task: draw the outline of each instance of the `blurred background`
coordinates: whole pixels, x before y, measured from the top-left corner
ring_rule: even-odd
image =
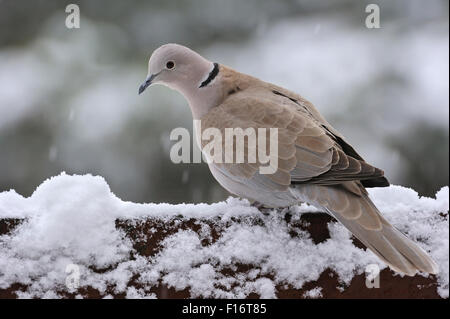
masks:
[[[0,0],[0,191],[12,189],[27,197],[44,179],[62,172],[82,174],[89,173],[104,176],[114,193],[122,199],[139,202],[211,202],[221,200],[228,196],[212,178],[206,164],[173,164],[169,157],[171,129],[178,127],[192,128],[191,114],[186,102],[178,93],[162,86],[153,86],[139,97],[136,90],[147,74],[147,60],[153,50],[163,43],[174,42],[189,46],[211,60],[224,64],[295,91],[312,101],[333,126],[340,130],[367,161],[385,170],[391,183],[412,187],[422,195],[433,195],[441,186],[449,184],[449,28],[447,0],[319,1],[288,0],[280,1],[237,0],[217,1],[140,1],[136,0],[120,1]],[[65,8],[68,3],[78,3],[81,13],[81,29],[67,29]],[[367,29],[365,6],[376,2],[380,7],[381,29]]]

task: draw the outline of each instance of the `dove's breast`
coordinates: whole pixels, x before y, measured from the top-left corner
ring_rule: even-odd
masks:
[[[275,185],[271,185],[271,181],[258,173],[256,173],[250,178],[236,176],[229,173],[228,171],[213,163],[209,163],[209,168],[212,174],[222,187],[231,193],[240,197],[245,198],[251,201],[256,201],[268,207],[284,207],[298,204],[299,200],[298,195],[291,188],[277,191]]]

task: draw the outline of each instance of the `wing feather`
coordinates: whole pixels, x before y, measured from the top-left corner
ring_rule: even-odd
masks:
[[[240,91],[227,97],[223,103],[214,108],[202,118],[202,131],[206,128],[213,127],[218,128],[224,136],[224,128],[253,128],[258,135],[258,128],[278,128],[278,138],[274,141],[278,142],[278,168],[274,174],[261,175],[260,180],[267,179],[281,187],[286,187],[292,184],[310,183],[320,185],[339,185],[347,182],[378,178],[383,176],[383,171],[368,164],[361,158],[356,158],[346,153],[338,141],[333,130],[329,130],[322,122],[322,118],[317,116],[315,109],[311,109],[313,106],[296,98],[289,98],[262,87]],[[259,173],[259,168],[268,164],[261,162],[256,150],[257,163],[221,163],[220,168],[232,175],[249,178]],[[248,140],[244,140],[244,158],[248,160],[249,149]],[[269,137],[266,144],[266,155],[269,151],[270,145],[273,141]],[[348,186],[350,191],[355,194],[361,193],[357,188]],[[202,148],[207,144],[202,141]]]

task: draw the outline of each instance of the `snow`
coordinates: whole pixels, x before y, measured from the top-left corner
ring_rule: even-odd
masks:
[[[11,190],[0,194],[0,218],[26,218],[12,233],[0,236],[0,289],[4,289],[15,283],[26,285],[26,289],[18,294],[22,298],[48,298],[63,297],[69,290],[65,285],[67,277],[66,269],[68,265],[79,265],[79,287],[93,287],[109,299],[113,293],[122,293],[129,298],[155,298],[156,294],[149,289],[163,283],[178,290],[188,288],[192,297],[219,298],[243,298],[254,292],[264,298],[276,298],[275,286],[279,284],[300,288],[306,282],[316,280],[327,267],[334,271],[343,285],[347,285],[356,274],[362,274],[368,264],[379,264],[381,269],[387,267],[370,252],[355,247],[347,230],[338,223],[329,223],[330,239],[318,244],[314,243],[306,231],[298,230],[298,236],[291,236],[283,215],[274,211],[264,216],[245,200],[230,198],[226,201],[213,204],[140,204],[122,201],[112,193],[107,183],[102,177],[87,175],[69,175],[62,173],[43,182],[28,199]],[[398,186],[370,190],[370,195],[387,219],[429,251],[440,267],[438,293],[447,299],[449,287],[449,227],[448,223],[449,189],[445,186],[433,198],[419,197],[414,190]],[[175,233],[164,236],[156,253],[150,256],[136,254],[131,242],[115,224],[117,219],[130,220],[137,225],[151,218],[163,224],[176,223],[193,219],[201,226],[199,231],[181,228]],[[304,204],[291,210],[293,221],[298,220],[303,212],[316,211]],[[305,293],[305,297],[316,298],[321,296],[321,288],[316,288]],[[220,236],[213,241],[211,225],[220,230]],[[239,270],[240,265],[251,265],[250,270]],[[140,287],[129,287],[132,278]],[[209,244],[202,244],[205,239]]]
[[[304,297],[309,298],[311,299],[316,298],[322,297],[322,288],[320,287],[316,287],[304,293]]]

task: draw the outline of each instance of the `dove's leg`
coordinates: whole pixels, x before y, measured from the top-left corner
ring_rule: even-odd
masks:
[[[251,206],[256,208],[264,215],[269,215],[270,211],[274,209],[275,208],[270,208],[261,203],[257,201],[254,201],[251,205]]]

